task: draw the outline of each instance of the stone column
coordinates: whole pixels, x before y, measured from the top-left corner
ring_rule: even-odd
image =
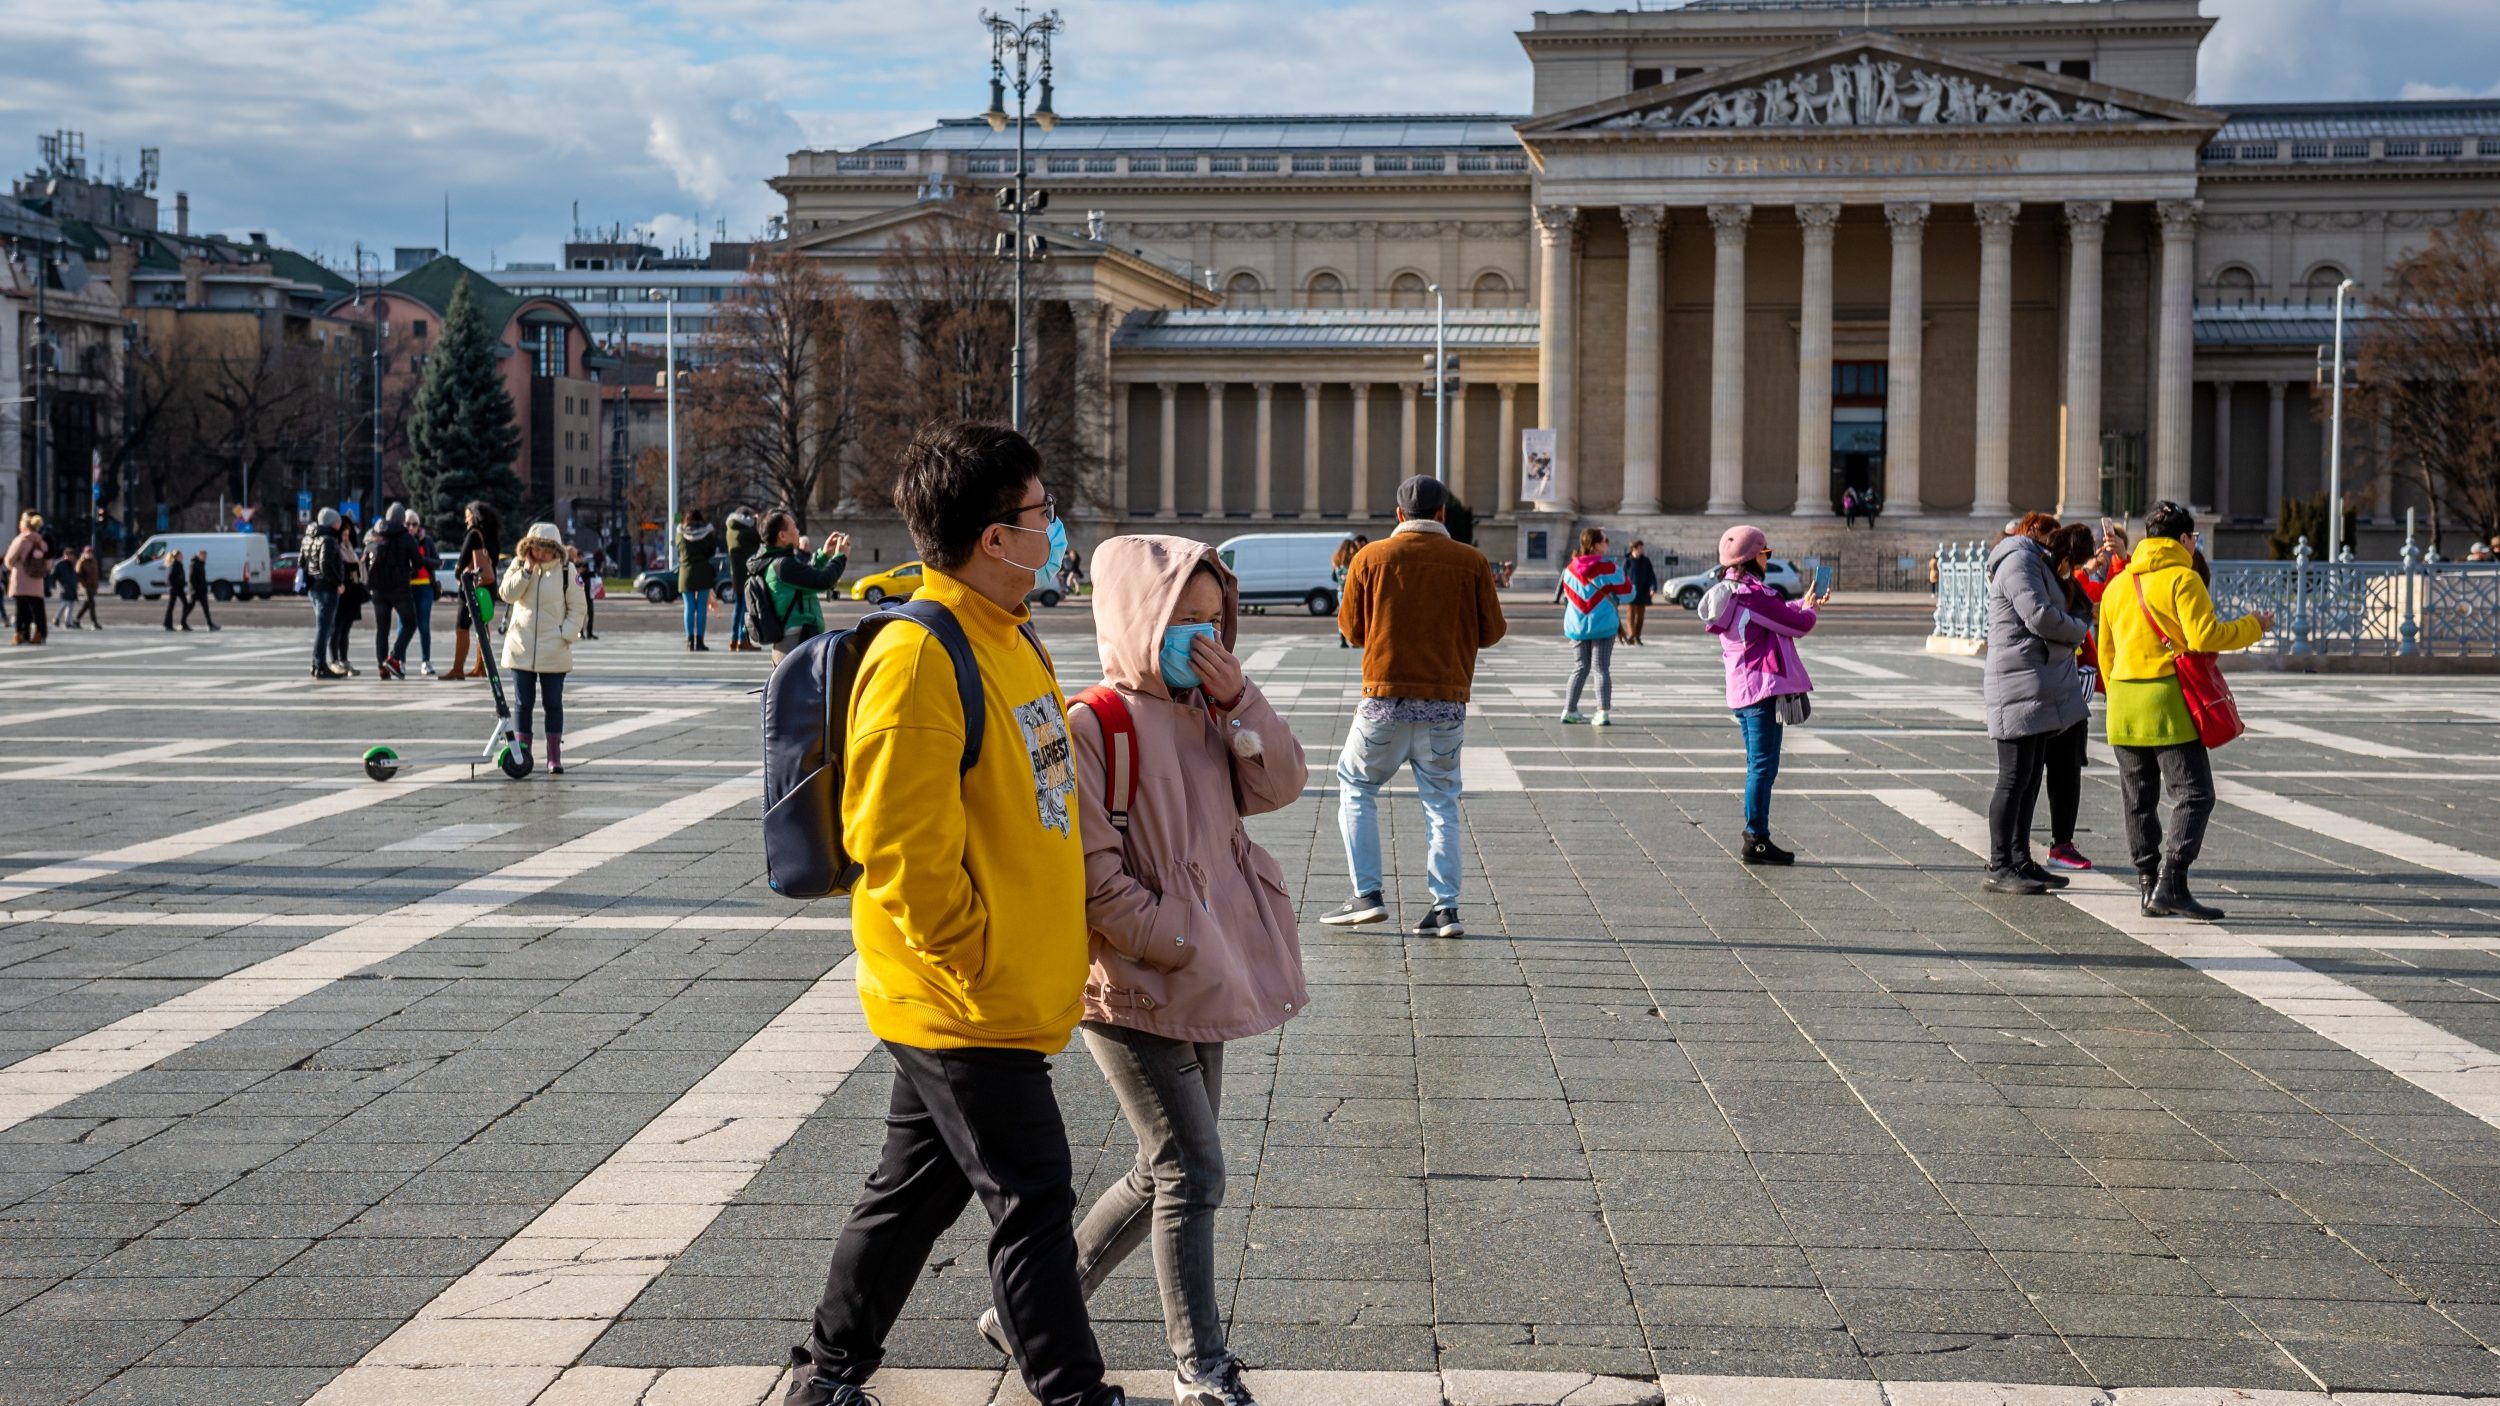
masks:
[[[1157,516],[1169,520],[1177,515],[1177,418],[1176,411],[1177,383],[1166,381],[1158,383],[1160,404],[1159,443],[1160,453]]]
[[[2011,315],[2011,247],[2019,203],[1984,200],[1973,205],[1981,236],[1976,356],[1975,493],[1971,516],[2003,520],[2012,514],[2010,491]]]
[[[1321,404],[1323,387],[1321,383],[1307,382],[1302,384],[1303,400],[1303,448],[1301,518],[1316,519],[1320,516],[1321,452]]]
[[[1274,419],[1273,382],[1254,382],[1256,397],[1254,515],[1260,518],[1274,517],[1273,472],[1273,423]]]
[[[1466,427],[1467,391],[1463,385],[1452,393],[1449,404],[1448,485],[1453,494],[1465,500],[1467,480]],[[1470,500],[1471,508],[1483,500]]]
[[[1205,386],[1208,399],[1206,494],[1202,517],[1222,517],[1226,512],[1225,485],[1225,383],[1211,382]]]
[[[1885,501],[1901,503],[1907,513],[1923,512],[1922,482],[1923,236],[1931,206],[1926,202],[1895,202],[1885,205],[1892,240],[1887,381]]]
[[[1369,383],[1357,382],[1351,387],[1353,398],[1352,429],[1353,446],[1350,515],[1358,520],[1370,516],[1370,448]]]
[[[1401,483],[1416,472],[1415,466],[1418,441],[1420,386],[1411,380],[1400,384],[1399,452],[1392,479]]]
[[[2156,208],[2161,227],[2161,271],[2157,363],[2155,437],[2152,459],[2153,498],[2186,503],[2191,495],[2192,410],[2194,245],[2201,200],[2161,201]]]
[[[1663,367],[1660,333],[1661,249],[1664,208],[1657,206],[1624,206],[1618,210],[1629,240],[1623,420],[1623,484],[1620,511],[1629,514],[1650,514],[1660,511],[1661,398]]]
[[[1516,406],[1517,383],[1503,382],[1498,385],[1499,407],[1497,425],[1496,485],[1488,497],[1489,511],[1497,511],[1507,516],[1518,502],[1519,464],[1519,430]]]
[[[2234,382],[2224,381],[2214,384],[2215,427],[2214,432],[2214,509],[2217,522],[2228,519],[2232,511],[2231,498],[2231,484],[2233,449],[2232,403]]]
[[[1124,519],[1132,515],[1129,456],[1131,387],[1127,384],[1109,381],[1106,375],[1110,406],[1106,438],[1106,461],[1110,471],[1109,493],[1113,518]]]
[[[2071,251],[2067,294],[2066,415],[2059,513],[2064,520],[2079,520],[2097,512],[2103,376],[2102,325],[2104,232],[2111,207],[2110,201],[2070,201],[2064,205]]]
[[[2273,517],[2279,514],[2286,495],[2286,410],[2288,382],[2271,380],[2267,385],[2268,394],[2267,477],[2267,498],[2263,510],[2266,517]]]
[[[1579,213],[1577,206],[1538,206],[1534,210],[1543,256],[1540,297],[1539,414],[1543,426],[1555,430],[1556,461],[1561,470],[1557,491],[1560,508],[1569,511],[1575,494],[1577,474],[1574,403],[1576,378],[1576,235]]]
[[[1833,277],[1833,245],[1842,207],[1836,203],[1807,203],[1794,207],[1804,241],[1798,340],[1798,370],[1796,498],[1791,512],[1797,516],[1829,516],[1831,458]]]
[[[1745,512],[1744,484],[1745,280],[1745,239],[1753,208],[1748,204],[1715,204],[1706,209],[1714,229],[1715,259],[1711,406],[1712,418],[1708,512],[1735,514]]]

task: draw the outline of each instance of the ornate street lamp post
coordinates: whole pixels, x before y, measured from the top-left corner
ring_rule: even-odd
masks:
[[[994,131],[1004,131],[1012,120],[1016,130],[1016,150],[1012,189],[1000,191],[1002,208],[1013,215],[1012,248],[1001,251],[1013,260],[1014,271],[1011,382],[1011,423],[1020,434],[1026,420],[1025,318],[1027,261],[1042,257],[1041,239],[1026,234],[1027,217],[1046,207],[1047,193],[1027,194],[1026,103],[1032,82],[1039,79],[1039,103],[1028,116],[1047,135],[1059,120],[1052,106],[1051,38],[1063,25],[1055,9],[1030,19],[1028,7],[1018,6],[1014,19],[986,9],[980,17],[992,36],[991,104],[983,115]],[[1016,110],[1009,115],[1004,103],[1011,54]]]

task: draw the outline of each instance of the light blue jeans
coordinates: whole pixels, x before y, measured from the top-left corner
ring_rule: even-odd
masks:
[[[681,601],[685,632],[690,636],[702,636],[706,631],[711,593],[707,588],[699,591],[686,591],[681,594]]]
[[[1456,908],[1461,864],[1460,803],[1464,721],[1442,724],[1368,721],[1357,715],[1335,770],[1340,788],[1340,823],[1356,895],[1383,892],[1377,803],[1380,790],[1403,767],[1412,767],[1428,825],[1427,883],[1436,908]]]

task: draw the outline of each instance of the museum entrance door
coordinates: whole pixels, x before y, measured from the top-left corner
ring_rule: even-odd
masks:
[[[1831,449],[1830,506],[1835,515],[1842,512],[1846,495],[1854,491],[1860,504],[1883,501],[1886,433],[1887,363],[1879,361],[1854,361],[1834,363]]]

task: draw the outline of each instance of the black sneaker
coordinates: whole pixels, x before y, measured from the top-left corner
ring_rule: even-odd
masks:
[[[1793,865],[1795,857],[1793,853],[1773,844],[1768,837],[1747,836],[1740,854],[1741,862],[1748,865],[1783,866]]]
[[[814,1374],[810,1368],[802,1366],[792,1378],[783,1399],[783,1406],[877,1406],[876,1400],[861,1387]]]
[[[1417,922],[1413,929],[1414,935],[1426,937],[1453,938],[1463,936],[1465,931],[1455,908],[1434,908],[1422,919]]]
[[[2069,886],[2069,881],[2065,876],[2052,872],[2033,860],[2027,858],[2015,868],[2022,875],[2044,885],[2051,891],[2062,890]]]
[[[2050,891],[2048,885],[2032,878],[2018,868],[1990,868],[1983,881],[1984,888],[1996,893],[2025,896],[2040,896]]]
[[[1386,920],[1388,913],[1380,893],[1376,891],[1355,896],[1336,909],[1322,916],[1320,920],[1324,925],[1346,927],[1378,923]]]

